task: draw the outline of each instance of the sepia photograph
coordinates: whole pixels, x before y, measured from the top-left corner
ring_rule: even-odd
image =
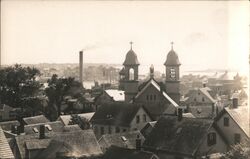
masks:
[[[1,40],[0,47],[0,159],[250,159],[250,120],[249,99],[250,91],[249,87],[250,57],[250,23],[249,10],[250,5],[248,0],[230,1],[222,0],[200,1],[162,0],[156,1],[144,0],[0,0],[1,22],[0,29]]]

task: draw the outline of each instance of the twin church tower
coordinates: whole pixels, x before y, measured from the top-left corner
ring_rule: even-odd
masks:
[[[127,52],[125,60],[123,64],[123,66],[124,66],[120,72],[120,89],[124,90],[125,94],[125,102],[129,102],[134,99],[134,98],[138,92],[139,81],[138,78],[138,71],[140,63],[139,62],[136,53],[133,51],[132,46],[133,42],[130,42],[131,46],[130,50]],[[180,99],[180,66],[181,64],[178,57],[177,53],[174,51],[173,46],[173,41],[171,44],[171,49],[168,54],[165,63],[164,63],[166,70],[165,74],[166,74],[165,82],[165,86],[166,92],[176,103],[179,103]]]

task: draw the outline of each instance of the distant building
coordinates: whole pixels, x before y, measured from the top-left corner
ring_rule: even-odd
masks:
[[[147,122],[152,121],[152,119],[143,106],[138,104],[116,102],[116,103],[105,104],[99,107],[93,116],[91,120],[92,126],[97,138],[99,139],[102,135],[107,134],[111,134],[125,132],[139,130],[144,127]]]
[[[120,90],[112,89],[107,89],[109,90],[104,90],[103,93],[95,98],[95,103],[97,106],[97,107],[104,103],[111,102],[124,102],[125,100],[125,96],[124,91]]]
[[[180,112],[178,116],[169,116],[161,117],[157,122],[154,127],[152,131],[146,139],[142,147],[146,150],[150,151],[154,153],[161,158],[167,158],[171,159],[182,158],[190,159],[197,158],[201,158],[201,156],[207,155],[218,152],[226,152],[228,149],[228,145],[222,133],[218,131],[214,124],[213,120],[206,119],[188,118],[182,117]]]
[[[0,104],[0,121],[14,120],[17,119],[18,112],[21,110],[18,108],[13,108],[5,104]]]

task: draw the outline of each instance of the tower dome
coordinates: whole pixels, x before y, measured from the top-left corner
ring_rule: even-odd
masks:
[[[123,64],[124,65],[139,65],[139,61],[138,61],[136,53],[133,51],[132,46],[132,44],[134,43],[130,42],[131,46],[131,49],[127,52],[125,60]]]
[[[168,66],[173,65],[179,65],[177,66],[181,65],[181,64],[178,57],[177,53],[173,50],[173,42],[171,43],[172,45],[172,47],[167,56],[167,58],[164,64],[165,66],[170,65]]]

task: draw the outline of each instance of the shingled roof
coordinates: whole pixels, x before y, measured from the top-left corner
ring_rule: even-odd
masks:
[[[120,148],[122,147],[119,147],[113,146],[109,148],[106,152],[103,157],[103,159],[152,159],[154,157],[155,159],[159,159],[158,158],[154,153],[146,151],[141,151],[134,149]]]
[[[20,125],[19,121],[15,120],[12,121],[0,122],[0,126],[3,130],[7,131],[11,131],[12,124],[14,126],[19,126]]]
[[[171,153],[172,152],[182,154],[187,154],[191,156],[193,155],[199,146],[201,142],[204,138],[210,128],[213,124],[213,120],[204,119],[188,118],[184,118],[180,121],[179,122],[176,116],[164,116],[166,117],[161,117],[155,125],[153,130],[145,141],[143,145],[143,147],[148,149],[159,150]]]
[[[26,148],[31,149],[29,150],[36,149],[40,149],[43,151],[34,158],[40,159],[49,158],[55,158],[57,152],[66,152],[72,156],[76,157],[87,156],[93,156],[102,154],[102,152],[98,143],[95,137],[93,130],[88,130],[74,131],[70,132],[56,133],[46,133],[46,138],[44,139],[39,139],[38,134],[32,135],[21,135],[16,137],[16,143],[18,147],[20,154],[21,158],[25,158],[26,152]]]
[[[36,124],[26,125],[24,126],[24,130],[25,134],[34,134],[37,133],[33,130],[36,128],[39,132],[40,126],[41,125],[45,125],[46,129],[45,130],[46,133],[53,132],[63,132],[63,128],[64,126],[62,122],[60,121],[56,121],[54,122],[40,123]]]
[[[71,120],[73,114],[69,115],[63,115],[59,116],[57,120],[62,122],[64,125],[68,125]],[[86,121],[90,121],[94,114],[94,112],[90,112],[90,113],[75,114],[73,115],[76,115],[80,116],[81,120],[82,119],[84,118],[88,120]]]
[[[3,159],[14,159],[14,154],[13,156],[12,150],[11,150],[7,140],[1,127],[0,128],[0,158]]]
[[[23,120],[27,125],[31,124],[46,123],[50,121],[43,115],[40,115],[36,116],[23,118]]]
[[[111,147],[111,145],[121,147],[132,149],[135,149],[136,147],[135,142],[138,137],[138,135],[142,142],[145,140],[145,139],[138,129],[137,131],[123,132],[125,133],[108,134],[102,135],[102,137],[98,141],[101,147],[101,148],[105,149],[106,148]]]
[[[103,105],[100,106],[95,113],[91,120],[92,124],[115,125],[118,126],[123,126],[128,127],[133,119],[140,108],[145,109],[140,104],[124,103],[120,102],[116,102],[114,103],[107,103]]]

